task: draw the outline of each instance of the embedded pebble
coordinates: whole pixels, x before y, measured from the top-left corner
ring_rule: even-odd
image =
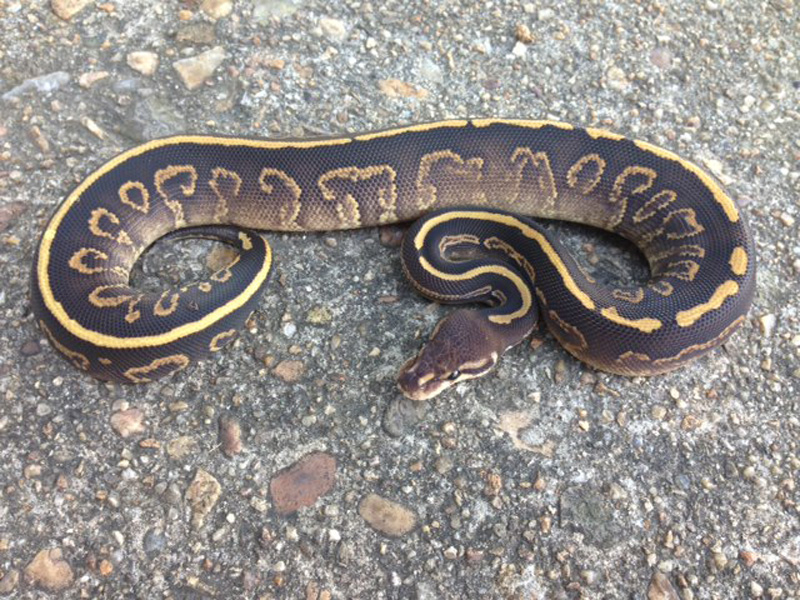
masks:
[[[192,90],[197,88],[207,81],[226,58],[226,54],[224,50],[221,46],[217,46],[196,56],[183,59],[173,62],[173,66],[178,73],[187,89]]]
[[[412,511],[404,506],[373,493],[369,493],[361,502],[359,506],[359,514],[369,525],[378,531],[392,537],[398,537],[407,534],[416,527],[416,517]]]
[[[144,412],[137,408],[132,408],[125,410],[119,411],[111,415],[110,422],[112,427],[123,439],[145,431],[144,420]]]
[[[192,436],[180,436],[172,440],[167,445],[167,453],[169,457],[175,460],[182,460],[199,452],[199,444]]]
[[[322,33],[328,38],[332,40],[339,41],[343,39],[346,35],[346,28],[344,22],[338,19],[326,17],[321,18],[319,23]]]
[[[193,480],[188,487],[185,493],[184,498],[191,510],[191,523],[193,528],[197,530],[202,528],[208,515],[216,504],[221,494],[221,486],[217,479],[203,469],[198,469]]]
[[[51,7],[54,13],[63,20],[69,20],[87,6],[92,3],[92,0],[51,0]]]
[[[654,574],[647,592],[647,600],[680,600],[677,592],[667,576],[660,572]]]
[[[145,51],[135,51],[129,53],[126,58],[127,65],[136,71],[146,76],[151,76],[155,74],[159,64],[159,57],[155,52]]]
[[[771,314],[766,314],[759,317],[759,323],[762,336],[767,338],[772,336],[777,320],[775,315],[770,313]]]
[[[40,550],[34,558],[26,567],[24,572],[26,580],[30,583],[49,591],[57,591],[62,590],[70,586],[73,580],[73,571],[69,564],[64,558],[60,548],[53,548]]]
[[[9,594],[15,590],[19,582],[20,576],[19,570],[11,569],[4,574],[0,580],[0,594],[4,595]]]
[[[228,16],[232,12],[233,6],[232,0],[202,0],[200,7],[201,11],[211,18],[215,20]]]
[[[322,452],[315,452],[304,457],[286,469],[275,475],[270,482],[270,492],[276,511],[281,514],[289,514],[295,512],[301,508],[313,505],[319,497],[328,493],[335,485],[337,464],[335,458],[329,454]]]
[[[305,366],[303,362],[298,360],[286,360],[279,362],[272,371],[274,375],[286,383],[294,383],[302,379],[305,372]]]
[[[242,451],[243,447],[241,439],[241,425],[238,419],[228,416],[221,416],[219,419],[219,433],[218,438],[223,452],[229,459]]]

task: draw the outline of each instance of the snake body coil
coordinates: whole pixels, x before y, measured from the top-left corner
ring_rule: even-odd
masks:
[[[754,244],[738,209],[713,179],[696,166],[663,149],[604,131],[545,121],[472,120],[439,122],[350,137],[315,140],[276,141],[212,136],[183,136],[156,140],[124,152],[100,167],[67,196],[45,229],[34,261],[31,302],[38,323],[53,345],[82,370],[103,379],[143,383],[181,369],[230,342],[256,304],[271,267],[270,246],[256,230],[313,231],[374,226],[424,217],[408,232],[403,248],[404,268],[418,291],[440,302],[484,302],[489,308],[455,312],[438,326],[431,342],[401,370],[400,387],[411,398],[428,398],[456,382],[488,372],[502,352],[525,337],[540,317],[569,352],[597,368],[626,375],[659,373],[678,366],[723,342],[745,318],[755,287]],[[574,221],[610,230],[634,242],[649,261],[652,277],[643,287],[610,288],[596,283],[544,228],[516,214]],[[158,238],[168,234],[209,236],[239,247],[238,257],[207,280],[156,294],[143,293],[129,286],[129,273],[140,254]]]

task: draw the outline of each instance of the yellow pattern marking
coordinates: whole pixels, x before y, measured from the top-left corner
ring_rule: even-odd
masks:
[[[739,290],[739,284],[732,280],[728,280],[717,288],[711,297],[708,301],[676,314],[676,321],[679,326],[684,327],[691,326],[705,314],[721,307],[725,300],[729,297],[735,296]]]
[[[641,208],[635,212],[632,218],[633,222],[637,224],[652,218],[657,212],[664,209],[676,200],[677,194],[672,190],[663,190],[652,196]]]
[[[618,205],[617,214],[609,221],[608,226],[610,230],[616,227],[623,221],[627,211],[629,199],[631,195],[639,194],[644,192],[652,186],[657,176],[656,171],[647,167],[633,165],[625,168],[617,177],[613,186],[609,201],[612,204]],[[635,178],[640,179],[644,178],[643,182],[638,184],[629,191],[625,190],[629,178]]]
[[[614,289],[612,292],[612,297],[619,300],[635,304],[641,303],[645,297],[645,291],[641,286],[634,289]]]
[[[216,352],[220,350],[231,341],[238,333],[236,329],[231,329],[220,333],[214,336],[209,344],[209,350],[212,352]]]
[[[536,183],[536,189],[533,193],[533,197],[545,205],[552,207],[557,197],[557,190],[548,155],[544,152],[534,152],[528,147],[519,147],[514,150],[510,161],[515,168],[516,190],[513,201],[519,201],[523,180],[525,176],[526,168],[532,172],[532,177]]]
[[[248,251],[252,249],[253,247],[252,241],[249,235],[242,231],[239,231],[238,237],[242,245],[243,250]]]
[[[375,165],[364,168],[356,167],[346,167],[332,170],[325,173],[318,179],[318,185],[325,200],[335,204],[335,209],[341,225],[348,227],[358,227],[361,223],[360,207],[369,203],[359,202],[356,198],[361,183],[378,180],[384,183],[377,188],[376,205],[381,209],[378,218],[378,223],[386,223],[396,219],[396,205],[397,201],[396,172],[390,165]],[[344,193],[343,199],[331,185],[337,181],[343,182],[352,186],[351,193]],[[373,185],[366,185],[363,189],[371,189]]]
[[[744,248],[737,246],[732,252],[729,262],[733,273],[738,276],[746,275],[748,263],[748,256]]]
[[[147,375],[157,370],[162,367],[168,366],[172,367],[171,373],[174,373],[185,368],[190,362],[189,357],[183,354],[178,354],[155,359],[149,364],[145,366],[129,368],[122,374],[133,383],[149,383],[151,380]]]
[[[296,229],[300,229],[295,220],[298,218],[301,208],[300,199],[302,190],[295,180],[283,171],[272,168],[263,168],[259,177],[259,184],[261,191],[268,195],[275,193],[275,185],[267,181],[274,177],[284,185],[291,197],[277,208],[278,221],[277,225],[287,230]]]
[[[144,214],[149,213],[150,203],[150,195],[148,190],[142,182],[136,181],[128,181],[119,187],[118,194],[121,202]],[[136,189],[140,195],[140,201],[138,203],[131,199],[131,192]]]
[[[564,284],[571,294],[579,300],[583,306],[589,310],[595,310],[594,301],[578,286],[561,258],[543,234],[512,216],[480,211],[453,211],[428,219],[417,233],[414,239],[415,246],[419,251],[423,248],[426,237],[432,229],[444,222],[459,218],[468,219],[493,221],[517,229],[524,235],[537,243],[553,266],[561,276]]]
[[[579,183],[579,177],[584,170],[590,163],[594,163],[595,173],[591,179],[584,181],[580,187],[579,192],[583,195],[587,195],[591,193],[601,180],[606,167],[606,161],[597,154],[587,154],[574,163],[567,172],[567,183],[570,188],[576,188]]]
[[[224,191],[222,181],[226,180],[234,186],[231,191],[232,199],[238,197],[241,189],[242,179],[240,175],[234,171],[219,167],[215,167],[212,171],[212,178],[208,183],[217,198],[217,204],[213,218],[215,222],[221,222],[224,217],[227,216],[229,208],[228,201]]]
[[[434,268],[424,256],[420,256],[419,261],[421,266],[435,277],[448,281],[468,281],[487,273],[495,274],[506,278],[514,284],[520,295],[522,306],[514,312],[504,315],[492,315],[487,318],[491,321],[500,324],[508,324],[519,318],[526,316],[530,312],[533,302],[530,288],[518,274],[508,268],[497,265],[490,265],[478,267],[459,274],[446,273]]]
[[[90,359],[80,352],[71,350],[58,341],[42,319],[39,323],[41,329],[43,330],[53,346],[70,359],[75,366],[81,370],[88,370],[90,363]]]
[[[617,324],[628,327],[633,328],[645,333],[651,333],[662,327],[662,322],[657,319],[651,318],[629,319],[620,315],[615,307],[609,307],[601,310],[602,316]]]
[[[95,261],[104,261],[108,260],[108,254],[94,248],[88,248],[84,247],[75,252],[68,263],[71,268],[83,274],[91,275],[106,271],[105,267],[101,267],[97,266],[93,267],[88,266],[83,260],[90,256]]]
[[[601,129],[595,128],[586,128],[585,130],[589,136],[595,139],[607,139],[617,141],[625,139],[625,136],[616,133]]]
[[[164,306],[164,302],[171,292],[166,291],[161,294],[159,300],[154,304],[153,312],[155,316],[163,317],[168,316],[174,313],[178,306],[180,295],[177,293],[172,293],[171,297],[170,297],[168,306]]]
[[[482,170],[484,163],[483,158],[475,157],[465,160],[458,154],[450,150],[443,150],[424,155],[420,160],[416,184],[417,190],[417,205],[419,209],[423,210],[446,205],[439,196],[439,187],[453,177],[457,178],[460,191],[459,202],[463,204],[472,204],[484,201],[483,192],[477,188],[483,176]],[[431,175],[434,169],[438,164],[443,164],[444,175]]]
[[[181,193],[185,197],[191,196],[195,193],[198,176],[197,170],[191,165],[171,165],[161,169],[157,170],[154,176],[155,185],[156,189],[166,205],[174,214],[176,228],[185,225],[185,218],[183,206],[180,200],[170,196],[166,188],[166,184],[172,179],[178,177],[188,177],[188,183],[182,183],[179,185]]]
[[[712,177],[696,165],[667,150],[646,142],[638,140],[634,140],[634,144],[641,149],[647,151],[667,160],[676,162],[689,171],[696,175],[712,194],[715,200],[722,208],[728,219],[732,222],[737,222],[739,219],[739,212],[733,201],[721,188]]]
[[[132,240],[124,229],[120,229],[116,236],[110,232],[102,228],[100,224],[104,217],[113,224],[120,225],[120,220],[117,215],[104,208],[100,207],[93,210],[88,222],[90,232],[96,236],[110,239],[122,245],[133,245]]]
[[[655,274],[664,277],[674,277],[686,281],[694,281],[695,278],[701,266],[694,260],[682,260],[680,261],[670,262],[664,267],[665,271],[656,270]]]

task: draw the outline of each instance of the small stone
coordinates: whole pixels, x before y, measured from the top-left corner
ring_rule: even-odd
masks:
[[[174,62],[173,66],[178,73],[187,89],[192,90],[197,88],[210,78],[226,57],[225,51],[220,45],[196,56],[183,59]]]
[[[647,594],[648,600],[680,600],[680,599],[675,589],[667,576],[657,571],[654,575],[650,583]]]
[[[59,17],[64,20],[69,20],[84,8],[92,2],[92,0],[52,0],[51,5],[52,11]]]
[[[197,454],[199,451],[199,444],[192,436],[179,436],[168,443],[166,448],[168,456],[175,460],[182,460],[188,456]]]
[[[9,202],[0,207],[0,232],[5,231],[8,227],[11,224],[22,214],[27,210],[28,206],[25,202],[19,201],[12,201],[14,202]]]
[[[344,22],[334,18],[322,17],[319,22],[322,33],[328,38],[332,40],[339,41],[345,38],[347,32]]]
[[[15,590],[18,584],[20,576],[19,570],[11,569],[0,579],[0,594],[4,595],[9,594]]]
[[[543,8],[538,11],[537,17],[539,21],[549,21],[555,17],[555,11],[550,8]]]
[[[40,550],[33,560],[25,569],[25,577],[32,584],[40,587],[49,591],[58,591],[66,588],[73,582],[73,572],[69,564],[63,559],[61,548]]]
[[[429,93],[427,90],[397,79],[386,79],[378,81],[378,87],[380,91],[388,97],[398,97],[424,99],[428,97]]]
[[[761,333],[763,337],[771,337],[775,327],[777,319],[775,315],[770,313],[771,314],[766,314],[759,317],[759,322]]]
[[[371,526],[378,531],[392,537],[397,537],[407,534],[416,527],[416,517],[412,511],[402,505],[384,498],[376,494],[372,493],[366,496],[359,505],[359,514]]]
[[[145,427],[143,423],[144,419],[144,415],[143,411],[137,408],[133,408],[117,412],[112,415],[110,421],[112,427],[123,439],[145,431]]]
[[[521,41],[517,41],[514,46],[512,50],[511,54],[516,57],[524,57],[527,53],[527,45]]]
[[[762,586],[758,582],[752,581],[750,584],[750,593],[753,598],[758,598],[762,597],[764,591]]]
[[[452,560],[456,559],[458,556],[458,552],[456,548],[452,546],[450,546],[446,549],[445,550],[443,554],[444,554],[445,559]]]
[[[319,306],[311,308],[307,314],[307,322],[317,325],[323,325],[329,323],[332,319],[332,315],[329,309],[324,306]]]
[[[200,6],[201,11],[211,18],[217,20],[229,15],[232,12],[233,6],[232,0],[203,0]]]
[[[322,452],[315,452],[304,457],[286,469],[274,476],[270,482],[270,492],[276,511],[281,514],[292,514],[301,508],[313,505],[318,498],[328,493],[335,485],[337,464],[335,458],[329,454]]]
[[[673,59],[673,54],[667,47],[657,47],[651,52],[650,57],[652,64],[662,70],[666,70],[671,66]]]
[[[98,567],[98,572],[104,577],[108,577],[113,571],[113,564],[106,559],[102,559]]]
[[[87,89],[91,87],[96,83],[101,80],[107,78],[110,74],[106,71],[93,71],[84,73],[78,78],[78,82],[80,86]]]
[[[42,350],[37,340],[29,340],[23,344],[20,350],[21,356],[32,356],[37,354]]]
[[[625,72],[620,68],[616,66],[612,66],[605,72],[609,87],[617,91],[624,91],[628,86],[628,81]]]
[[[233,417],[225,416],[219,417],[219,429],[218,440],[221,445],[222,451],[229,459],[242,451],[243,447],[241,439],[241,426],[238,420]]]
[[[91,133],[97,138],[102,140],[106,139],[107,135],[106,133],[94,120],[87,116],[85,116],[80,119],[81,124]]]
[[[744,563],[748,567],[752,567],[759,559],[759,555],[755,552],[746,550],[742,550],[738,553],[740,558]]]
[[[155,52],[145,51],[134,51],[127,54],[126,61],[129,67],[138,72],[146,76],[152,76],[157,70],[159,62],[159,57]]]
[[[305,366],[303,362],[298,360],[283,360],[272,371],[274,375],[286,383],[294,383],[300,380],[303,376],[305,372]]]
[[[515,38],[520,42],[524,44],[531,44],[534,40],[529,27],[522,23],[516,24],[515,33]]]
[[[383,417],[382,424],[384,430],[393,437],[400,437],[406,434],[418,423],[423,419],[427,411],[427,403],[423,402],[417,402],[404,397],[400,397],[392,400],[387,407]]]
[[[435,470],[441,475],[443,475],[452,470],[454,465],[452,460],[445,456],[440,456],[436,461],[434,465]]]
[[[193,480],[186,490],[184,498],[189,505],[192,513],[191,522],[194,529],[199,530],[204,524],[207,516],[215,506],[221,494],[221,487],[218,481],[210,474],[202,469],[198,469]]]

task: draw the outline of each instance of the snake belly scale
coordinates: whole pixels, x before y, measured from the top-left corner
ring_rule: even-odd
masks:
[[[754,292],[756,267],[752,237],[735,203],[710,176],[695,165],[662,148],[597,129],[580,129],[560,122],[486,119],[430,123],[354,136],[309,140],[276,140],[190,135],[154,140],[117,155],[81,182],[56,210],[41,236],[32,271],[31,299],[36,321],[54,346],[78,368],[98,378],[136,383],[150,381],[181,369],[231,342],[256,304],[270,272],[272,253],[260,230],[295,232],[346,229],[418,220],[405,236],[402,252],[404,270],[417,290],[438,302],[479,302],[486,306],[477,310],[458,309],[438,325],[429,343],[400,370],[399,387],[409,398],[428,399],[457,382],[487,373],[505,350],[522,340],[541,318],[566,350],[596,368],[625,375],[654,374],[670,370],[724,342],[744,320]],[[211,237],[238,247],[236,259],[206,279],[159,293],[146,293],[129,286],[129,274],[137,259],[154,241],[166,235]],[[605,229],[631,240],[647,258],[652,277],[640,286],[614,288],[597,283],[547,230],[528,217],[568,220]]]

